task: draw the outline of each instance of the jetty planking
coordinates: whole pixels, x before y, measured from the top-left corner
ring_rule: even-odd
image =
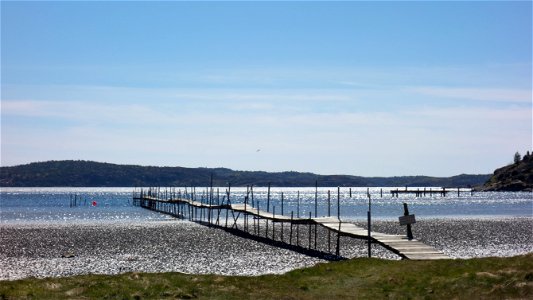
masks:
[[[317,200],[315,198],[315,209],[314,218],[310,211],[308,217],[300,217],[300,211],[295,217],[293,212],[289,215],[284,215],[283,194],[281,200],[281,213],[276,213],[275,205],[270,210],[270,187],[268,188],[267,203],[267,209],[260,210],[258,200],[254,201],[253,192],[253,187],[248,188],[243,203],[231,203],[231,185],[222,197],[218,189],[215,194],[213,187],[202,194],[199,202],[195,187],[191,188],[190,192],[172,189],[161,192],[160,188],[141,189],[139,192],[133,191],[134,204],[149,209],[210,226],[217,226],[241,231],[248,235],[252,235],[276,242],[280,242],[291,246],[302,247],[302,239],[300,235],[302,225],[307,227],[308,234],[307,249],[315,252],[328,253],[338,258],[342,258],[340,254],[340,240],[341,236],[369,241],[369,257],[371,244],[378,244],[405,259],[420,260],[451,259],[447,255],[433,247],[425,244],[409,236],[394,235],[376,232],[370,232],[369,230],[341,220],[339,209],[336,217],[332,217],[328,206],[328,217],[318,217],[316,208]],[[327,230],[327,250],[321,250],[317,249],[318,232],[317,227]],[[288,224],[289,238],[284,237],[285,231],[283,227]],[[337,205],[340,209],[340,187],[337,194]],[[281,229],[277,237],[275,224],[279,224]],[[332,245],[331,234],[336,235],[336,242]],[[328,190],[328,205],[331,204],[330,194]],[[252,218],[252,226],[250,226],[250,218]]]

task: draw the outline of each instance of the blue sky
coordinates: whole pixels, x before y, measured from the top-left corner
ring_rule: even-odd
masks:
[[[306,171],[324,174],[348,174],[368,176],[421,175],[448,176],[463,173],[491,173],[494,169],[510,162],[515,151],[524,152],[532,148],[532,2],[157,2],[11,2],[1,1],[1,165],[5,166],[45,160],[81,159],[130,164],[197,167],[226,167],[241,170]]]

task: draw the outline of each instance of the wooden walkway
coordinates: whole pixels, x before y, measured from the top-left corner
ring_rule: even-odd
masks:
[[[138,197],[134,195],[134,203],[145,208],[181,217],[189,216],[190,219],[218,225],[222,222],[220,218],[220,211],[225,209],[225,227],[228,227],[228,221],[231,228],[238,229],[237,222],[241,215],[245,216],[243,229],[246,230],[246,225],[250,216],[255,220],[260,219],[266,221],[266,229],[268,233],[268,222],[276,223],[289,224],[291,231],[290,235],[292,244],[292,225],[309,225],[309,247],[311,247],[311,227],[315,226],[315,249],[316,247],[316,226],[320,226],[328,230],[328,239],[331,232],[337,235],[336,255],[339,256],[339,236],[345,236],[357,239],[369,240],[368,230],[357,226],[351,223],[343,222],[338,218],[331,217],[301,218],[296,218],[258,209],[246,203],[233,204],[229,203],[223,204],[211,204],[179,197],[164,199],[145,195],[141,193]],[[440,251],[415,239],[410,240],[405,236],[387,234],[376,232],[370,232],[370,241],[382,246],[405,259],[419,260],[451,259]],[[231,220],[227,219],[231,213]],[[274,239],[274,231],[271,238]]]
[[[393,198],[394,197],[399,197],[400,194],[404,194],[415,195],[415,197],[425,197],[426,195],[430,196],[434,195],[438,195],[444,197],[446,197],[448,193],[454,192],[453,189],[448,188],[448,189],[444,188],[440,189],[433,189],[429,188],[429,189],[425,188],[421,189],[419,188],[415,190],[416,189],[410,189],[406,188],[401,190],[397,188],[396,190],[391,190],[390,192]],[[459,188],[456,189],[457,197],[459,197],[461,193],[469,193],[472,195],[473,192],[470,188],[470,190],[462,190]]]

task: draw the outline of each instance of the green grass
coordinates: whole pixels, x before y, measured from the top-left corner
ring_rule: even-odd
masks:
[[[29,279],[0,282],[0,299],[197,299],[367,299],[455,299],[533,299],[533,254],[508,258],[487,258],[464,260],[422,261],[392,261],[376,259],[359,259],[321,264],[311,268],[295,270],[283,275],[267,275],[255,277],[204,275],[189,275],[178,273],[161,273],[157,274],[137,273],[128,273],[116,276],[98,275],[86,275],[63,278]]]

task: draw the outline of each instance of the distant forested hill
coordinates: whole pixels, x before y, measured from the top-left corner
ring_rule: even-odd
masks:
[[[222,168],[154,167],[149,166],[121,165],[88,161],[55,161],[39,162],[16,166],[0,168],[0,186],[5,187],[122,187],[145,186],[209,186],[212,173],[215,186],[224,186],[230,183],[234,186],[244,186],[252,184],[256,186],[266,186],[270,183],[274,186],[314,186],[317,179],[320,186],[352,186],[356,187],[389,186],[417,186],[466,187],[481,185],[489,179],[490,175],[461,175],[443,178],[422,176],[385,177],[365,177],[342,175],[319,175],[311,173],[289,172],[272,173],[259,171],[238,171]]]

